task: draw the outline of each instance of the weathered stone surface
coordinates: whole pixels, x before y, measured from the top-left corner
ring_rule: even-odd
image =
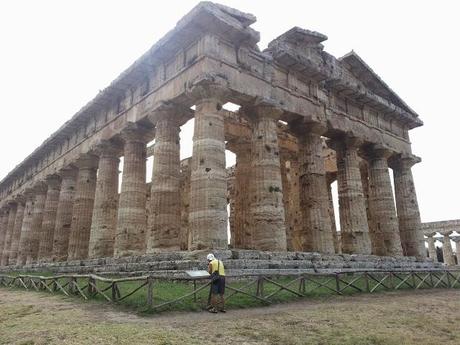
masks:
[[[0,259],[3,254],[4,250],[4,245],[8,227],[9,210],[8,207],[4,207],[6,208],[0,209]]]
[[[181,250],[187,250],[191,245],[191,234],[189,226],[189,219],[190,197],[190,188],[191,166],[191,158],[188,158],[181,161],[181,179],[180,183],[181,211],[181,231],[179,236],[181,245]]]
[[[9,265],[15,265],[17,260],[19,244],[20,240],[22,225],[24,214],[25,200],[22,196],[18,196],[15,200],[17,203],[17,207],[15,220],[14,225],[10,250],[9,257]]]
[[[179,134],[180,130],[177,118],[178,114],[174,112],[179,110],[170,107],[172,106],[166,106],[157,113],[158,119],[156,123],[155,130],[154,162],[152,176],[152,180],[150,196],[150,210],[147,237],[147,253],[180,250],[181,245],[180,240],[181,217],[180,182],[180,143]]]
[[[337,232],[337,228],[336,224],[334,207],[333,200],[331,184],[336,180],[336,175],[334,172],[333,174],[329,173],[327,174],[326,175],[326,180],[328,195],[328,201],[329,203],[328,208],[328,212],[330,217],[331,225],[331,229],[333,237],[335,254],[336,253],[338,254],[342,253],[341,238]]]
[[[117,220],[118,206],[119,161],[120,148],[117,144],[107,141],[100,144],[95,152],[99,158],[97,178],[90,236],[88,258],[110,257],[113,256]]]
[[[191,233],[191,250],[208,248],[219,249],[227,248],[227,192],[225,154],[224,118],[221,110],[222,102],[222,94],[213,92],[219,89],[219,85],[196,85],[192,91],[198,97],[196,105],[193,142],[193,152],[191,170],[189,225]]]
[[[376,147],[367,152],[366,158],[369,165],[369,205],[371,216],[373,220],[373,229],[374,243],[373,254],[378,255],[402,255],[402,249],[394,201],[387,160],[392,153],[384,148]]]
[[[3,252],[0,253],[1,257],[1,262],[0,266],[5,266],[9,265],[9,259],[11,251],[11,245],[13,236],[15,219],[16,219],[17,208],[17,204],[14,200],[8,203],[9,212],[8,215],[8,221],[5,236],[3,248]]]
[[[435,237],[434,239],[433,235],[428,235],[428,250],[429,256],[434,262],[438,262],[437,254],[435,244]]]
[[[453,266],[455,265],[455,261],[451,242],[449,235],[450,234],[445,234],[442,239],[443,245],[442,250],[444,263],[448,266]]]
[[[303,214],[303,227],[301,233],[302,249],[306,251],[315,251],[328,254],[335,252],[332,232],[332,228],[329,210],[329,200],[327,188],[326,174],[323,156],[323,142],[321,138],[321,133],[325,130],[321,127],[310,125],[306,130],[307,133],[298,136],[299,140],[299,146],[301,202],[301,207]]]
[[[400,235],[403,252],[404,256],[410,256],[425,257],[425,248],[423,234],[421,227],[421,221],[416,192],[413,178],[411,168],[414,164],[420,161],[418,157],[410,156],[401,156],[394,159],[392,166],[394,177],[395,193]]]
[[[89,242],[94,202],[95,196],[97,169],[98,160],[96,156],[88,155],[80,158],[76,163],[78,169],[78,173],[76,183],[76,188],[73,202],[72,217],[72,221],[69,238],[68,251],[68,260],[86,259],[88,256]]]
[[[55,229],[53,239],[53,261],[63,261],[67,260],[68,254],[68,247],[72,221],[72,216],[75,192],[78,171],[75,166],[70,166],[60,171],[61,180],[61,186],[58,206],[56,214],[56,218]]]
[[[364,193],[363,192],[362,180],[359,165],[358,149],[361,142],[355,138],[347,137],[339,141],[335,141],[333,145],[336,150],[337,158],[337,166],[338,170],[337,174],[339,201],[339,207],[341,230],[342,252],[353,254],[371,254],[371,246]]]
[[[56,222],[56,216],[58,207],[61,182],[61,178],[57,175],[51,175],[46,179],[47,189],[46,201],[44,207],[40,238],[39,242],[38,261],[51,261],[52,259],[54,234]]]
[[[253,126],[252,141],[252,158],[251,167],[252,171],[250,187],[251,199],[250,207],[252,240],[253,249],[281,251],[287,249],[284,205],[283,204],[283,195],[279,151],[277,132],[277,120],[281,114],[280,110],[270,105],[260,105],[251,110],[254,122]]]
[[[34,189],[34,193],[35,195],[33,211],[31,225],[31,229],[28,242],[29,242],[28,247],[26,262],[26,264],[30,264],[36,262],[38,258],[39,244],[40,240],[40,236],[42,232],[42,227],[43,213],[46,200],[47,186],[43,183],[39,183]]]
[[[35,196],[32,190],[27,190],[25,193],[25,199],[26,197],[25,206],[23,220],[21,229],[20,238],[16,263],[17,265],[22,266],[26,264],[27,257],[30,250],[30,240],[32,228],[32,223],[34,203]]]
[[[152,136],[149,130],[141,126],[133,125],[124,131],[122,137],[124,141],[124,157],[121,190],[119,199],[117,225],[114,255],[118,257],[133,255],[138,255],[144,253],[146,248],[146,230],[147,224],[146,201],[146,189],[145,185],[146,177],[146,144]]]

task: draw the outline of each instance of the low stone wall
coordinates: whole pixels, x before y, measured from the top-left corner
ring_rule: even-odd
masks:
[[[270,252],[246,250],[227,250],[223,251],[214,251],[215,256],[224,261],[227,274],[287,274],[321,272],[337,272],[363,270],[367,271],[384,270],[434,270],[442,268],[442,264],[433,262],[429,259],[418,260],[414,257],[385,257],[369,255],[353,255],[343,254],[327,255],[309,252]],[[192,252],[179,252],[161,253],[150,255],[119,258],[106,258],[89,260],[32,264],[21,267],[12,266],[0,268],[0,272],[41,272],[64,273],[96,273],[100,275],[133,275],[150,273],[161,274],[168,276],[183,276],[186,270],[206,269],[206,252],[200,251]]]

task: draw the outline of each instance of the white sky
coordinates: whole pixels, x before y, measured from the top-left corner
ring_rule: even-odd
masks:
[[[330,37],[325,43],[325,50],[339,57],[354,49],[419,115],[426,125],[410,132],[414,152],[424,160],[413,169],[423,222],[460,218],[458,203],[460,192],[458,177],[460,166],[458,157],[460,117],[456,101],[459,96],[460,60],[458,6],[455,1],[294,1],[251,1],[223,0],[222,3],[256,15],[258,20],[252,27],[261,32],[260,48],[265,48],[268,42],[294,26],[318,31]],[[1,99],[0,156],[0,178],[2,178],[84,105],[176,24],[197,2],[184,0],[152,1],[25,1],[18,0],[0,2],[0,95]],[[191,152],[190,142],[183,140],[183,156]],[[189,125],[182,129],[183,137],[191,138]]]

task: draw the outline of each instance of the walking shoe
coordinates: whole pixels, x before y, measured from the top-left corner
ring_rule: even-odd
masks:
[[[213,313],[218,313],[218,311],[213,307],[212,307],[208,309],[207,308],[208,312]]]

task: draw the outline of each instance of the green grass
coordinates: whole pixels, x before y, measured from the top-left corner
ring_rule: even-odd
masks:
[[[263,297],[269,296],[270,303],[282,303],[304,298],[317,298],[336,294],[337,281],[334,275],[322,277],[306,275],[304,287],[300,286],[300,280],[293,281],[299,277],[269,277],[273,282],[267,280],[263,281]],[[132,295],[116,303],[121,306],[144,313],[175,310],[180,311],[193,311],[202,310],[207,304],[209,291],[208,287],[176,303],[151,310],[147,309],[147,286],[144,286]],[[355,281],[356,275],[352,274],[341,274],[339,284],[342,296],[370,291],[375,292],[391,290],[398,285],[398,290],[412,289],[423,281],[418,277],[410,277],[405,284],[400,280],[405,278],[408,274],[399,274],[400,278],[394,277],[388,278],[383,282],[386,286],[379,284],[371,278],[366,279],[362,277]],[[254,278],[241,279],[227,278],[226,307],[230,309],[248,308],[262,306],[268,303],[242,293],[233,291],[231,287],[242,290],[251,295],[256,295],[257,285]],[[153,302],[154,306],[173,300],[190,293],[195,289],[192,281],[163,280],[155,279],[153,283]],[[89,278],[78,278],[77,283],[80,288],[89,299],[100,302],[107,302],[101,294],[90,295],[87,286]],[[136,281],[122,282],[117,285],[122,297],[128,294],[143,284],[145,281]],[[98,290],[110,289],[104,292],[107,296],[111,297],[110,283],[97,281]],[[296,292],[302,292],[303,296],[299,296],[292,292],[285,289],[281,290],[275,283],[286,286]],[[419,287],[421,288],[431,288],[429,279]],[[197,288],[206,284],[207,280],[196,281]],[[51,276],[50,272],[39,272],[32,275]],[[68,278],[60,278],[58,282],[62,285],[68,282]],[[377,273],[372,275],[378,280],[382,279],[383,275]],[[443,282],[448,283],[447,278],[444,278]],[[63,294],[62,291],[57,290],[56,293]],[[460,282],[455,286],[460,288]],[[349,283],[353,285],[345,286]]]

